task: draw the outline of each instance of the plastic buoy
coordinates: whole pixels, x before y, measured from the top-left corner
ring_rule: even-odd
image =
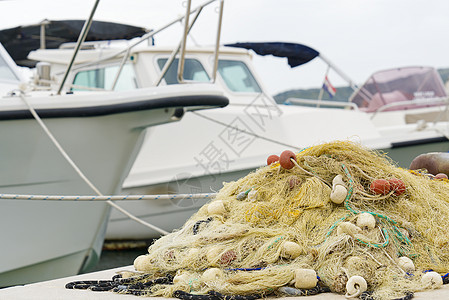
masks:
[[[376,225],[376,221],[374,217],[374,216],[369,213],[362,213],[358,215],[356,223],[358,227],[362,228],[373,229],[374,229]]]
[[[280,156],[274,155],[270,155],[267,159],[267,165],[271,165],[273,163],[278,162],[280,158],[278,157]]]
[[[313,269],[296,269],[294,274],[295,280],[295,287],[299,289],[308,289],[312,288],[316,286],[318,281],[316,273]]]
[[[415,271],[415,267],[413,262],[410,258],[403,256],[398,259],[398,266],[403,270],[406,272],[411,272]]]
[[[365,279],[363,277],[359,276],[353,276],[348,279],[348,280],[346,284],[346,288],[347,292],[345,296],[347,298],[353,298],[357,297],[365,291],[367,290],[367,283]]]
[[[282,257],[295,259],[296,258],[302,253],[302,249],[300,245],[294,242],[288,241],[287,241],[282,244],[282,248],[281,255]]]
[[[378,194],[385,195],[389,193],[390,191],[390,184],[388,180],[382,179],[376,179],[371,183],[370,188],[370,189],[373,193]]]
[[[397,196],[402,194],[406,191],[406,187],[403,181],[399,179],[395,178],[390,178],[388,181],[390,185],[390,190],[393,191],[394,191],[394,195],[398,195]]]
[[[434,179],[448,179],[448,176],[446,174],[442,173],[439,173],[435,175]]]
[[[332,190],[330,196],[331,201],[336,204],[340,204],[344,202],[348,193],[346,188],[342,185],[336,185]]]
[[[292,159],[296,160],[296,156],[295,153],[289,150],[286,150],[282,152],[279,159],[279,162],[282,168],[287,169],[291,169],[296,165],[290,160]]]

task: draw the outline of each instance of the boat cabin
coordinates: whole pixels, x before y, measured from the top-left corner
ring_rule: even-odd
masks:
[[[94,42],[85,44],[80,51],[67,81],[71,83],[69,91],[106,90],[129,90],[157,85],[160,80],[160,85],[182,84],[177,77],[179,59],[175,58],[161,78],[164,67],[169,60],[173,49],[169,47],[149,46],[135,48],[131,51],[122,67],[123,54],[116,54],[124,51],[121,49],[104,42]],[[253,69],[251,62],[252,56],[247,50],[229,47],[221,47],[217,67],[217,77],[215,82],[226,94],[233,104],[242,104],[247,105],[256,97],[265,91]],[[213,79],[214,61],[214,48],[188,48],[185,56],[183,78],[184,82],[210,83]],[[37,67],[42,64],[47,64],[51,70],[51,77],[56,83],[62,77],[73,52],[70,45],[63,45],[58,49],[41,49],[32,51],[27,58],[38,61]],[[274,103],[273,99],[265,93],[268,98]]]

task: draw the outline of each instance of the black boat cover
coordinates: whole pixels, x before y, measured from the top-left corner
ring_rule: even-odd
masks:
[[[30,51],[40,48],[40,25],[31,25],[29,26],[22,26],[0,30],[0,42],[8,52],[15,62],[19,65],[33,67],[36,62],[34,62],[26,59]],[[113,40],[120,39],[131,39],[145,34],[147,30],[143,28],[111,22],[93,21],[85,41]],[[62,20],[58,21],[48,21],[51,23],[46,26],[45,32],[46,40],[46,49],[52,49],[58,48],[62,43],[72,42],[76,42],[85,22],[84,20]]]
[[[319,56],[319,52],[307,46],[300,44],[280,42],[266,42],[250,43],[242,43],[228,44],[224,46],[226,46],[243,48],[248,49],[255,51],[258,55],[272,55],[278,57],[287,57],[288,63],[292,68],[306,63],[312,60],[316,57]]]

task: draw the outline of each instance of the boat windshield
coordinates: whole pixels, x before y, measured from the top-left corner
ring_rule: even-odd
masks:
[[[19,81],[19,79],[8,64],[7,63],[5,59],[0,55],[0,81],[7,82],[15,81]]]
[[[203,66],[198,60],[194,59],[185,59],[184,67],[184,71],[183,78],[186,80],[201,82],[209,82],[210,79]],[[175,84],[179,83],[177,78],[178,66],[178,59],[175,59],[168,69],[164,77],[163,77],[168,85]],[[168,59],[162,58],[157,61],[160,70],[162,70],[164,66]]]
[[[246,65],[246,64],[241,61],[227,60],[219,60],[218,65],[218,71],[221,76],[230,90],[234,92],[244,92],[261,93],[262,91],[260,87],[252,74]]]
[[[351,96],[350,101],[356,103],[360,109],[369,112],[375,112],[384,105],[419,99],[447,97],[444,85],[439,74],[434,68],[428,67],[408,67],[406,68],[399,68],[382,71],[375,73],[365,82],[363,86],[359,89]],[[409,109],[418,107],[416,104],[403,104],[405,105],[391,106],[384,111]],[[419,101],[419,107],[427,107],[425,106],[440,105],[435,103],[426,105]]]
[[[218,72],[221,76],[229,89],[234,92],[242,92],[261,93],[262,91],[253,75],[245,63],[241,61],[231,60],[219,60],[218,65]],[[206,72],[202,64],[197,59],[186,59],[185,62],[183,78],[189,80],[203,82],[209,82],[210,78]],[[175,84],[179,83],[177,79],[178,59],[175,59],[167,71],[164,77],[167,84]],[[161,71],[168,59],[164,58],[162,59],[158,59],[158,65]]]
[[[119,71],[119,66],[117,65],[115,66],[110,66],[87,70],[83,70],[78,72],[75,76],[73,83],[72,91],[89,90],[89,88],[111,90],[113,84],[118,71]],[[121,72],[116,84],[114,88],[115,91],[124,91],[136,89],[137,87],[136,75],[135,75],[133,67],[131,64],[125,64]]]

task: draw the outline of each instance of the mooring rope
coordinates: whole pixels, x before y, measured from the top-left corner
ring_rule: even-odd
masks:
[[[181,199],[179,200],[190,199],[211,199],[215,197],[216,193],[201,193],[197,194],[171,194],[149,195],[112,195],[108,196],[103,195],[99,196],[89,195],[82,196],[78,195],[37,195],[15,194],[0,194],[0,199],[11,200],[18,200],[61,201],[122,201],[127,200],[131,201],[140,200],[174,200]]]
[[[100,196],[103,196],[99,190],[83,173],[73,161],[59,143],[42,120],[34,109],[24,96],[24,91],[19,90],[19,94],[21,99],[27,106],[32,115],[56,147],[66,160],[87,185],[96,193]],[[131,219],[162,234],[167,236],[168,232],[137,217],[127,211],[115,203],[110,200],[106,200],[106,203],[113,207]]]
[[[291,148],[295,150],[304,150],[304,148],[303,147],[299,147],[285,143],[284,143],[280,141],[268,138],[262,135],[259,135],[250,131],[242,129],[239,128],[214,119],[195,111],[192,111],[191,113],[217,124],[234,130],[238,132],[253,136],[253,137],[257,138],[273,143]]]
[[[50,139],[59,151],[67,161],[77,173],[94,192],[99,195],[102,195],[100,191],[96,187],[82,172],[65,151],[51,132],[28,101],[25,97],[23,91],[20,91],[20,97],[25,104],[27,105],[28,109],[45,133]]]

